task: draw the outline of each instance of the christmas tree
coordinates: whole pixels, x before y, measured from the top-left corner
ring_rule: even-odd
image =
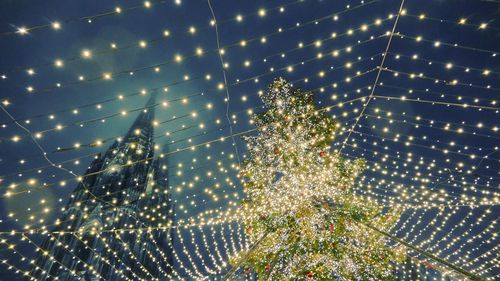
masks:
[[[255,114],[252,120],[257,128],[257,135],[245,137],[248,147],[249,157],[240,173],[245,190],[246,196],[239,210],[251,247],[235,256],[231,262],[233,266],[243,268],[243,272],[254,271],[261,280],[301,280],[305,279],[328,280],[388,280],[393,274],[392,266],[403,257],[402,251],[389,247],[385,236],[367,227],[369,225],[386,232],[400,216],[398,210],[384,207],[355,193],[355,179],[363,171],[364,161],[346,159],[340,154],[329,150],[339,125],[321,109],[316,108],[312,94],[292,87],[288,82],[281,78],[274,81],[261,97],[267,109],[265,113]]]

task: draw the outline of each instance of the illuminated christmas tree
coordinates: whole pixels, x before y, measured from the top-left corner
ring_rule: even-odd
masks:
[[[369,225],[386,232],[399,217],[399,211],[382,206],[357,194],[355,190],[355,179],[363,171],[364,161],[347,159],[340,154],[330,151],[330,145],[339,127],[336,122],[325,114],[324,110],[316,108],[312,94],[295,88],[283,79],[276,79],[261,97],[267,109],[264,113],[254,115],[253,119],[258,131],[256,135],[245,138],[250,156],[241,172],[245,191],[247,196],[239,211],[252,246],[246,251],[242,252],[232,260],[234,267],[242,267],[244,272],[255,271],[260,279],[281,280],[311,279],[324,280],[340,279],[371,280],[391,279],[393,274],[392,265],[404,256],[401,251],[387,245],[387,237],[367,227]]]

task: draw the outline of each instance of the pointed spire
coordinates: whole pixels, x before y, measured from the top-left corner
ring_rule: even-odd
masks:
[[[156,98],[159,92],[154,91],[146,104],[144,108],[140,113],[129,130],[124,139],[128,140],[140,138],[145,138],[149,140],[152,140],[154,130],[153,125],[154,115],[155,117]]]

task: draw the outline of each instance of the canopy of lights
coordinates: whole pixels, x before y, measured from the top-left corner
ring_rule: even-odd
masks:
[[[398,210],[381,230],[368,225],[345,227],[355,238],[374,231],[383,234],[384,242],[373,245],[394,249],[399,253],[386,277],[390,280],[496,280],[500,279],[498,223],[500,198],[499,105],[500,90],[498,1],[442,0],[152,0],[26,1],[3,1],[0,5],[0,197],[0,280],[281,280],[273,262],[260,261],[262,272],[244,264],[260,243],[255,231],[251,233],[245,220],[252,216],[240,211],[247,196],[244,171],[252,170],[253,178],[270,171],[265,167],[245,168],[259,149],[250,149],[248,140],[264,131],[254,117],[265,112],[274,80],[312,95],[315,109],[303,114],[320,114],[336,125],[332,137],[317,157],[363,164],[364,168],[349,175],[327,178],[299,177],[302,185],[326,186],[315,193],[303,195],[304,202],[320,193],[327,196],[337,191],[327,181],[353,189],[354,196],[383,209]],[[288,192],[267,193],[259,209],[287,211],[305,206]],[[321,280],[319,271],[307,269],[292,280]],[[289,147],[270,148],[270,156],[300,147],[306,140]],[[328,224],[326,235],[340,228],[340,224]],[[339,272],[356,264],[340,266]],[[260,213],[255,220],[268,219]]]

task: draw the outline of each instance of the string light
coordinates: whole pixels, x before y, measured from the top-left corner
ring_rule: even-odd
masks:
[[[382,71],[374,102],[360,118],[360,126],[352,131],[354,136],[342,153],[345,157],[366,158],[369,170],[356,181],[360,194],[388,206],[401,205],[405,211],[394,230],[403,240],[420,247],[489,280],[494,280],[494,230],[494,225],[478,229],[494,218],[488,206],[498,204],[498,194],[495,190],[494,168],[495,154],[487,155],[496,149],[487,144],[487,140],[495,139],[498,129],[490,118],[499,112],[495,100],[482,95],[497,92],[494,82],[497,74],[494,69],[478,60],[475,66],[447,55],[447,50],[476,55],[486,54],[495,58],[496,51],[483,49],[444,41],[440,37],[430,39],[426,28],[417,36],[407,36],[404,25],[394,37],[409,45],[408,52],[397,50],[398,45],[391,46],[388,67]],[[332,150],[338,149],[340,141],[346,136],[353,121],[360,112],[371,86],[359,88],[356,78],[367,79],[381,51],[365,53],[370,47],[359,44],[362,32],[367,32],[396,17],[394,13],[392,17],[375,19],[360,19],[358,23],[341,27],[346,33],[332,32],[334,28],[326,28],[315,35],[324,33],[323,39],[312,40],[311,36],[293,30],[312,28],[323,21],[300,22],[292,27],[275,27],[266,21],[266,31],[251,39],[244,34],[232,36],[235,45],[247,48],[244,55],[241,49],[228,45],[218,51],[226,57],[224,67],[234,74],[235,82],[226,84],[205,69],[185,71],[179,69],[178,80],[193,82],[198,77],[200,83],[211,83],[209,87],[216,90],[228,87],[241,93],[236,100],[243,114],[230,114],[230,120],[242,128],[253,127],[247,115],[259,111],[259,107],[251,107],[267,82],[266,75],[296,75],[294,83],[308,89],[313,85],[324,84],[314,92],[327,98],[320,100],[325,104],[339,104],[339,110],[328,111],[339,123],[338,141],[332,142]],[[191,218],[179,219],[176,226],[190,226],[182,230],[176,227],[177,247],[173,259],[177,267],[170,273],[162,272],[165,276],[181,279],[185,276],[202,279],[207,275],[220,273],[228,267],[226,258],[251,247],[233,207],[237,206],[241,196],[231,195],[240,188],[235,184],[239,167],[232,158],[214,151],[221,147],[230,146],[231,142],[220,142],[232,136],[222,133],[224,122],[212,120],[198,109],[216,109],[227,104],[215,93],[204,91],[205,95],[199,94],[188,99],[183,94],[179,100],[188,116],[168,119],[179,123],[179,130],[191,128],[197,132],[170,140],[173,144],[182,143],[186,146],[173,146],[187,156],[193,155],[200,161],[202,152],[211,155],[205,166],[174,165],[181,164],[181,160],[172,159],[172,183],[179,192],[179,214],[196,213]],[[64,130],[77,116],[91,124],[89,116],[104,122],[108,115],[94,116],[94,111],[109,102],[102,110],[109,110],[117,105],[127,117],[135,112],[113,103],[127,100],[135,94],[122,92],[109,100],[89,100],[84,107],[90,107],[87,112],[74,103],[59,112],[46,108],[15,120],[38,133],[32,134],[36,139],[43,138],[49,143],[57,138],[39,129],[42,123],[34,122],[39,114],[50,124],[50,130]],[[32,63],[27,67],[19,67],[25,79],[31,79],[19,88],[39,93],[62,87],[82,87],[93,81],[114,79],[108,83],[118,84],[121,70],[94,74],[78,71],[73,82],[55,77],[45,85],[35,78],[53,74],[44,71],[44,63]],[[50,174],[49,170],[35,168],[31,171],[22,171],[2,179],[2,183],[18,178],[24,179],[6,186],[5,196],[12,200],[21,194],[33,196],[27,189],[45,188],[54,184],[71,190],[75,179],[65,179],[63,186],[58,175],[50,183],[42,179]],[[240,14],[220,24],[237,23],[241,25],[254,24],[257,19],[250,16],[271,18],[276,12],[288,17],[289,6],[299,0],[269,8]],[[138,271],[124,269],[130,264],[117,258],[112,252],[105,255],[91,248],[97,259],[105,263],[113,257],[130,279],[151,278],[131,250],[123,249]],[[249,56],[261,43],[274,42],[272,35],[287,32],[293,46],[275,53]],[[53,143],[50,147],[67,143],[80,151],[112,142],[100,134],[88,140],[81,136]],[[49,222],[41,219],[46,218],[53,208],[42,208],[39,213],[30,210],[41,230],[37,232],[35,228],[19,229],[20,233],[53,237]],[[66,72],[79,66],[73,58],[82,59],[95,58],[102,55],[103,51],[91,46],[93,51],[87,57],[84,52],[56,60],[52,65]],[[18,148],[29,143],[29,134],[19,133],[12,128],[17,125],[13,122],[2,124],[7,136]],[[412,15],[404,9],[402,20],[410,22],[412,17],[428,24],[443,24],[428,12]],[[194,56],[209,56],[214,51],[201,49],[197,43],[185,50],[195,50],[191,55],[175,54],[172,62],[180,62]],[[120,42],[120,49],[114,42],[107,46],[110,56],[129,47],[145,48],[136,42]],[[22,98],[14,95],[3,100],[1,105],[21,111],[23,105]],[[330,43],[326,38],[338,38],[344,34],[351,36],[347,45],[328,50]],[[162,251],[155,248],[144,251],[146,259],[162,258],[165,265],[170,263]],[[14,161],[14,170],[33,163],[27,153],[20,149],[19,161]],[[153,233],[135,226],[123,229],[141,241],[155,241],[149,236],[143,240],[140,232]],[[430,260],[412,259],[411,266],[425,265],[452,275],[448,269],[439,268]],[[99,241],[109,241],[107,237],[125,238],[124,232],[108,233],[95,230],[91,235],[100,235]],[[148,74],[135,67],[124,71],[130,79]],[[477,34],[495,29],[485,21],[475,25]],[[440,56],[437,61],[422,48],[428,42]],[[152,9],[164,1],[146,1],[139,6]],[[165,67],[155,63],[145,68],[156,74]],[[460,19],[450,21],[458,28],[473,25]],[[79,127],[83,135],[93,129],[82,122]],[[69,164],[86,165],[85,159],[70,159]],[[328,15],[328,19],[341,22],[338,11]],[[23,35],[36,31],[30,27],[16,33]],[[123,13],[131,7],[115,8],[114,13]],[[459,121],[451,112],[466,113]],[[154,125],[156,130],[164,129],[159,119]],[[16,75],[6,71],[5,82]],[[251,71],[247,77],[241,77],[239,71]],[[184,195],[189,190],[198,190],[191,197]],[[168,127],[168,136],[175,136],[173,128]],[[7,220],[20,218],[15,211]],[[172,85],[157,87],[162,93]],[[411,48],[419,48],[419,54],[412,55]],[[182,33],[195,34],[188,28],[184,27]],[[200,141],[209,133],[211,142]],[[318,41],[322,52],[313,51]],[[356,102],[340,103],[353,98],[360,98]],[[154,45],[152,40],[142,40],[149,46]],[[214,211],[207,208],[210,204],[218,206]],[[153,219],[153,213],[148,211],[143,214]],[[358,87],[357,91],[337,92]],[[166,233],[166,227],[153,228]],[[84,261],[74,260],[88,269]],[[88,270],[89,275],[98,275],[96,271]],[[176,94],[177,89],[172,89],[167,95]],[[173,102],[169,99],[167,105],[171,110]],[[376,106],[382,107],[378,112],[373,111]],[[170,32],[166,31],[163,35],[170,38]],[[65,30],[71,29],[65,20]],[[418,270],[419,277],[427,273]],[[401,264],[397,270],[406,270]],[[84,20],[94,20],[95,15]],[[172,1],[179,6],[181,1]],[[410,103],[413,111],[407,110]],[[153,51],[151,47],[143,52]],[[480,161],[479,169],[474,167]],[[343,74],[331,81],[339,73]],[[152,264],[160,264],[157,259]]]
[[[62,68],[64,65],[64,61],[61,60],[61,59],[57,59],[54,61],[54,65],[58,68]]]
[[[56,22],[52,22],[51,25],[54,30],[58,30],[61,29],[61,24],[59,22],[55,21]]]
[[[16,32],[17,33],[21,35],[25,35],[28,34],[28,29],[25,27],[19,27]]]
[[[81,54],[83,58],[88,59],[90,59],[92,56],[92,52],[88,49],[84,49]]]

